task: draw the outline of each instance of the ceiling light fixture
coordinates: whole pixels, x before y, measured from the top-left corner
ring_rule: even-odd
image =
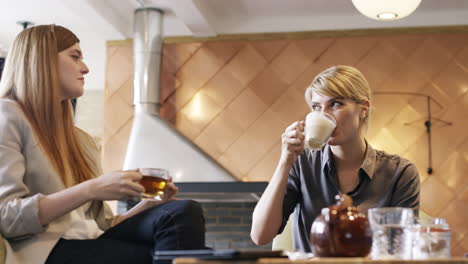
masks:
[[[422,0],[352,0],[352,2],[358,11],[362,14],[370,18],[377,20],[395,20],[403,18],[411,14],[418,7]]]

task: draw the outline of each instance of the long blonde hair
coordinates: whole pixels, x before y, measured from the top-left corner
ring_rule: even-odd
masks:
[[[61,90],[58,73],[58,52],[73,45],[79,41],[73,33],[64,27],[52,25],[43,25],[29,28],[21,32],[14,41],[7,56],[4,70],[0,86],[0,98],[6,98],[16,101],[20,106],[31,125],[41,147],[66,186],[82,182],[95,176],[97,165],[80,145],[73,121],[73,112],[70,101],[61,99]],[[63,48],[63,42],[71,39],[75,42]]]
[[[365,102],[371,102],[371,90],[368,82],[362,73],[354,67],[343,65],[331,67],[318,74],[314,79],[305,92],[305,99],[308,105],[311,107],[312,97],[313,92],[323,95],[333,97],[342,97],[353,101],[359,104],[363,104]],[[369,125],[370,113],[369,109],[361,122],[361,126],[365,131]]]

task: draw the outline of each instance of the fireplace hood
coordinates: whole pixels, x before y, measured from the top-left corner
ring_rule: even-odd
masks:
[[[175,182],[233,182],[237,180],[233,175],[177,130],[169,123],[162,119],[159,114],[160,102],[159,94],[160,88],[160,67],[161,63],[163,11],[156,8],[146,7],[135,10],[134,25],[133,53],[134,57],[134,96],[133,100],[135,107],[134,119],[123,168],[128,169],[148,167],[155,167],[168,169]]]

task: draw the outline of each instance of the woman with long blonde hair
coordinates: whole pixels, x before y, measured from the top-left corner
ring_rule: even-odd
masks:
[[[317,75],[305,92],[305,99],[312,112],[322,112],[333,117],[337,123],[326,144],[319,150],[313,151],[304,148],[304,121],[293,122],[282,135],[282,148],[280,160],[268,186],[254,210],[251,237],[256,244],[268,244],[277,234],[282,232],[290,215],[294,212],[293,228],[294,248],[308,252],[312,251],[309,236],[312,223],[322,209],[335,203],[335,197],[340,194],[347,194],[353,199],[354,205],[364,211],[373,207],[409,207],[418,210],[420,185],[417,168],[411,162],[401,157],[376,150],[366,141],[365,134],[369,122],[371,105],[371,90],[365,77],[358,69],[342,65],[329,68]]]
[[[144,200],[124,215],[114,216],[104,200],[122,200],[140,196],[145,188],[138,182],[143,178],[138,170],[118,171],[101,174],[98,149],[89,135],[74,126],[70,100],[83,95],[84,77],[89,71],[83,60],[83,56],[77,36],[64,27],[53,25],[43,25],[26,29],[17,36],[8,54],[0,85],[0,233],[6,239],[7,263],[153,263],[154,250],[193,249],[204,248],[204,221],[200,205],[193,201],[178,201],[174,199],[178,188],[170,181],[162,201]]]

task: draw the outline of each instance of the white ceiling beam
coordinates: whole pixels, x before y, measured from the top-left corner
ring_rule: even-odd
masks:
[[[179,0],[175,1],[170,1],[169,4],[171,9],[174,13],[176,17],[182,21],[193,34],[195,36],[216,36],[217,34],[213,26],[215,23],[215,19],[210,9],[207,5],[207,1],[189,0]]]
[[[121,34],[122,38],[130,38],[133,34],[133,10],[138,3],[134,0],[122,0],[118,1],[104,0],[84,0],[80,1],[76,0],[66,0],[61,2],[72,11],[77,14],[89,15],[91,11],[96,14],[96,18],[100,19],[104,21],[117,32]]]
[[[134,0],[122,0],[118,1],[106,0],[86,0],[90,6],[92,6],[96,11],[102,17],[126,38],[130,38],[133,37],[133,16],[134,10],[139,4]]]

